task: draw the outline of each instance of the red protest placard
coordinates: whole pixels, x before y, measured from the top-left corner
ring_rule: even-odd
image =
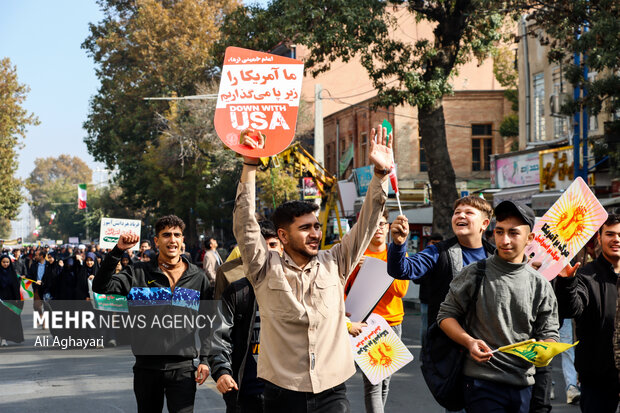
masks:
[[[227,47],[225,56],[214,121],[217,134],[225,145],[240,154],[253,157],[263,157],[277,154],[287,148],[293,140],[298,112],[303,74],[303,62],[293,59],[235,47]],[[240,143],[240,132],[248,127],[263,133],[265,137],[264,147],[254,149]]]

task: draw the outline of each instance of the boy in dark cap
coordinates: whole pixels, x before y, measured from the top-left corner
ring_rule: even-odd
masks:
[[[467,266],[451,283],[449,292],[441,306],[437,320],[442,330],[453,340],[470,351],[462,369],[465,376],[465,399],[467,412],[511,411],[527,413],[529,409],[535,370],[534,365],[523,359],[502,352],[492,353],[492,349],[533,338],[539,341],[559,341],[559,327],[556,298],[550,284],[535,269],[528,265],[523,251],[533,239],[534,213],[530,208],[518,202],[504,201],[495,208],[496,224],[494,236],[497,249],[495,255],[485,260],[485,270],[475,305],[469,309],[476,283],[477,265]],[[466,320],[466,331],[458,320]]]

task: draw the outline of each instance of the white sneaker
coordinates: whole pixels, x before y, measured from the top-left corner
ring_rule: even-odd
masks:
[[[570,385],[567,390],[566,394],[567,404],[576,404],[579,402],[581,394],[579,389],[575,386],[574,385]]]
[[[2,339],[0,343],[0,346],[5,347],[9,346],[8,345],[7,341],[4,339]]]

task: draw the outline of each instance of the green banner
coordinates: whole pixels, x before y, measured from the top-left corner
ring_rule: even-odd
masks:
[[[345,151],[342,156],[340,160],[339,169],[339,175],[342,175],[346,170],[349,165],[352,161],[354,156],[354,148],[352,143]]]

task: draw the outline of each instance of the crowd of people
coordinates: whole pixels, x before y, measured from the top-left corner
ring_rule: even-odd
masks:
[[[291,200],[278,206],[270,220],[258,217],[255,210],[257,159],[245,156],[233,214],[233,227],[238,246],[225,264],[217,251],[217,240],[208,238],[201,253],[193,257],[185,252],[183,233],[185,225],[177,216],[164,216],[156,223],[154,240],[140,242],[138,254],[130,252],[140,238],[123,233],[114,249],[103,251],[96,246],[63,247],[5,251],[0,260],[0,283],[2,300],[19,300],[17,282],[20,276],[35,282],[34,310],[43,311],[46,303],[57,299],[88,301],[90,279],[94,293],[126,295],[130,311],[148,313],[172,309],[185,315],[199,314],[206,299],[220,300],[215,326],[207,333],[195,329],[141,332],[156,353],[144,354],[133,337],[134,364],[134,390],[139,412],[161,412],[165,399],[169,412],[193,412],[196,387],[211,375],[226,402],[227,412],[350,412],[345,382],[356,372],[349,337],[358,335],[365,325],[364,320],[349,320],[343,303],[366,256],[387,262],[387,273],[395,279],[373,310],[400,336],[405,312],[403,302],[410,280],[420,284],[425,319],[420,334],[424,346],[426,332],[435,323],[448,337],[466,349],[468,356],[463,364],[465,412],[550,412],[552,391],[549,367],[538,367],[518,357],[492,351],[500,346],[533,338],[540,342],[580,340],[578,347],[561,355],[568,403],[579,403],[583,413],[615,413],[618,406],[620,359],[620,309],[618,301],[618,274],[620,270],[620,215],[612,213],[581,254],[550,283],[539,274],[523,252],[533,239],[534,211],[519,202],[505,201],[494,207],[476,195],[456,199],[451,221],[454,237],[444,240],[438,235],[421,251],[408,256],[409,222],[403,214],[389,224],[385,205],[393,159],[384,129],[373,130],[369,158],[375,172],[355,225],[329,250],[320,250],[322,228],[317,219],[317,204]],[[363,383],[366,412],[384,412],[389,390],[389,377],[375,385],[365,378]],[[4,320],[0,330],[2,340],[23,341],[23,332]],[[255,141],[242,134],[242,142],[249,146],[256,145]],[[484,236],[492,226],[491,242]]]

